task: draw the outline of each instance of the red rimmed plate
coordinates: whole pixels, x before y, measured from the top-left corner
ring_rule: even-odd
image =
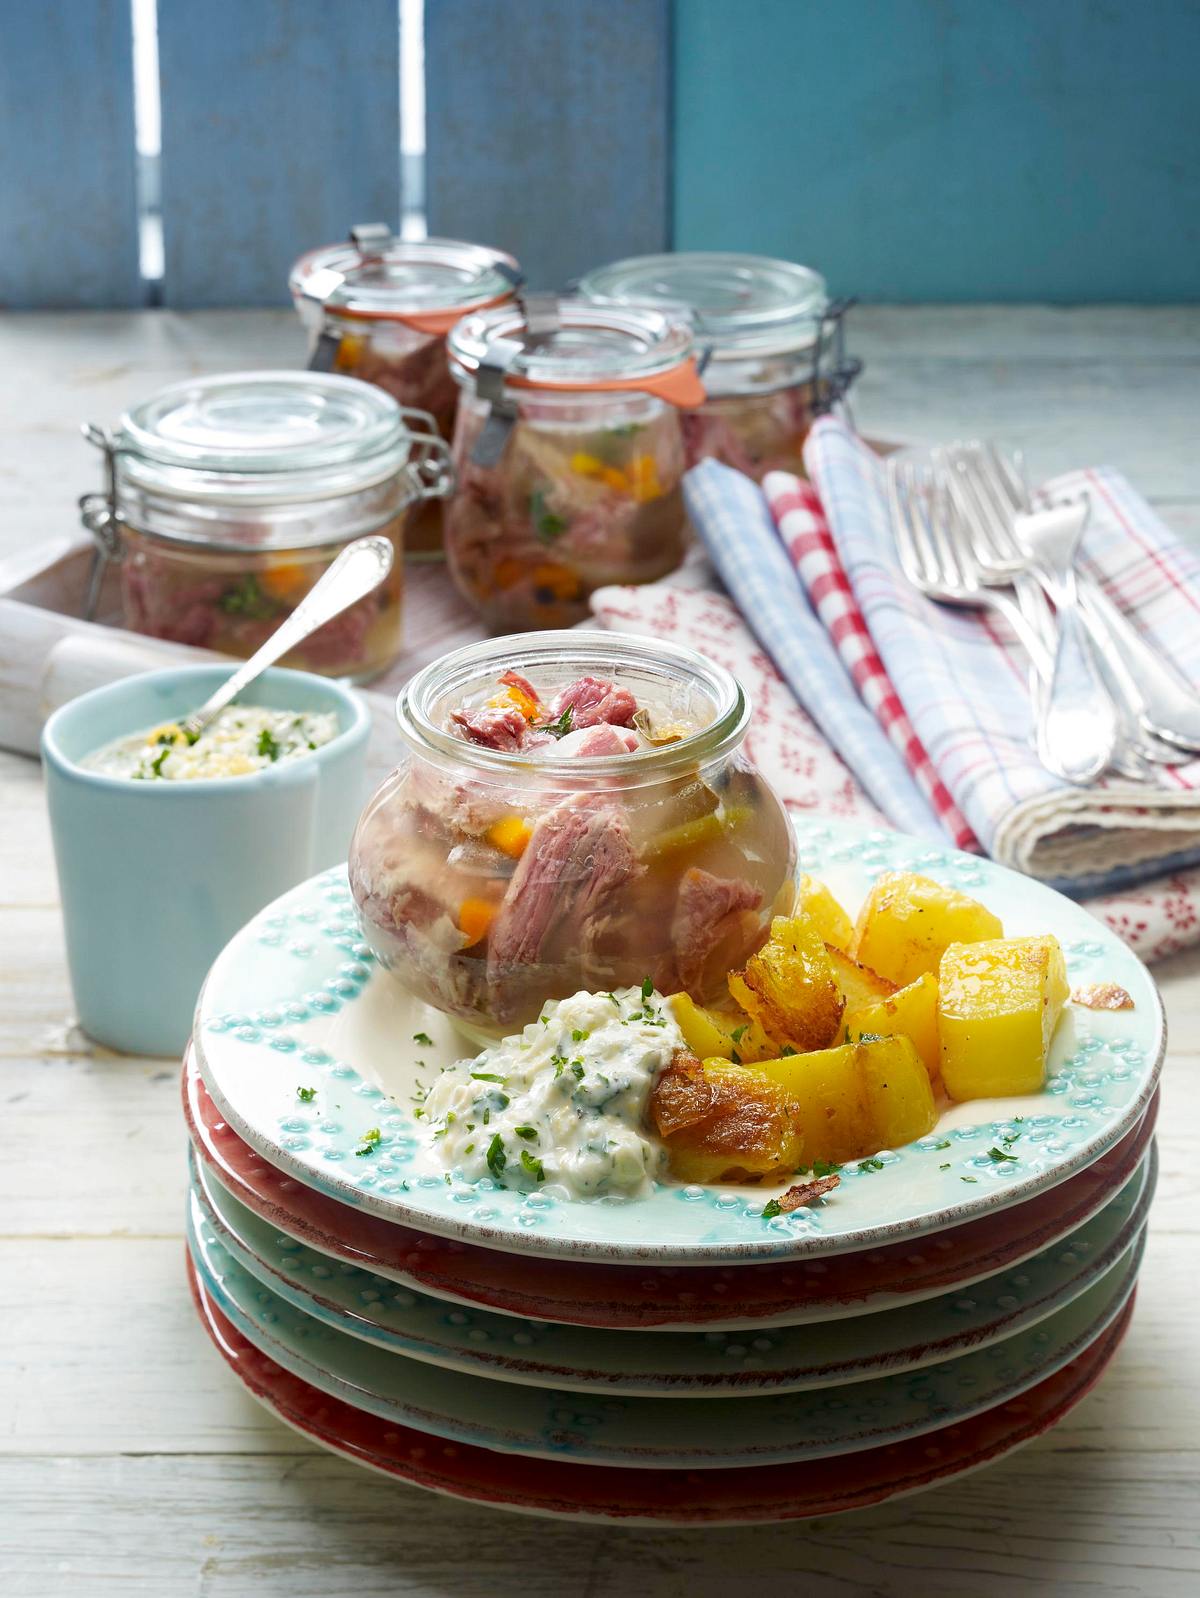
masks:
[[[250,1393],[272,1413],[318,1445],[399,1480],[450,1496],[527,1514],[651,1525],[739,1524],[799,1520],[862,1508],[920,1490],[984,1466],[1051,1428],[1092,1389],[1114,1355],[1132,1316],[1133,1299],[1113,1324],[1076,1359],[1021,1396],[964,1422],[886,1447],[800,1464],[689,1471],[593,1466],[503,1454],[463,1443],[446,1443],[370,1415],[321,1392],[286,1371],[244,1339],[198,1284],[189,1264],[189,1282],[202,1323],[223,1358]]]
[[[183,1075],[184,1110],[198,1153],[235,1197],[283,1231],[320,1251],[434,1295],[530,1319],[609,1328],[729,1329],[795,1324],[890,1308],[971,1283],[1022,1261],[1059,1240],[1096,1213],[1130,1176],[1148,1146],[1157,1112],[1157,1094],[1137,1126],[1093,1164],[1044,1194],[933,1236],[820,1260],[722,1267],[643,1267],[515,1255],[405,1228],[339,1202],[304,1185],[253,1151],[221,1117],[189,1055]]]

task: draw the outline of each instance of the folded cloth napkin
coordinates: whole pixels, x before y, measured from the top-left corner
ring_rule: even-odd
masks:
[[[1072,788],[1044,771],[1032,747],[1026,661],[1015,639],[987,612],[944,607],[912,590],[899,568],[890,526],[882,461],[842,421],[826,417],[815,426],[806,449],[806,463],[846,578],[886,673],[925,751],[988,854],[1001,862],[1082,893],[1108,891],[1200,860],[1200,761],[1162,770],[1161,788],[1111,776],[1089,789]],[[1092,503],[1081,560],[1152,642],[1191,681],[1200,684],[1200,558],[1177,541],[1122,476],[1106,469],[1093,469],[1065,475],[1044,486],[1052,496],[1085,493]],[[791,558],[803,560],[805,522],[797,523],[798,480],[778,472],[767,477],[765,494],[779,509],[779,532],[785,544],[800,536]]]

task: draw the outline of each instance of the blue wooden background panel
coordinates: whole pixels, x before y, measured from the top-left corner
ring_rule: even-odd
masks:
[[[138,253],[130,0],[28,0],[3,6],[0,27],[0,304],[8,308],[128,306],[142,302]]]
[[[519,257],[534,287],[555,288],[607,259],[666,248],[669,236],[670,0],[526,0],[497,7],[494,0],[426,0],[426,188],[429,231],[506,248]]]
[[[1193,0],[727,0],[676,0],[675,246],[750,249],[801,260],[825,271],[836,291],[889,301],[1168,301],[1200,298],[1200,6]]]
[[[378,219],[397,226],[399,210],[399,36],[397,0],[201,0],[159,0],[158,15],[162,119],[164,302],[174,307],[285,304],[288,269],[303,249],[344,238],[353,223]]]

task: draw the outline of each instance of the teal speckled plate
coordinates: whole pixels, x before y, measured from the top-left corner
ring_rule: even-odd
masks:
[[[241,1334],[280,1365],[331,1396],[402,1426],[496,1451],[613,1466],[696,1468],[780,1464],[835,1455],[887,1444],[969,1418],[1027,1390],[1081,1353],[1119,1314],[1135,1284],[1145,1234],[1086,1292],[1038,1324],[985,1349],[916,1370],[804,1392],[737,1398],[629,1398],[488,1380],[415,1361],[348,1336],[298,1310],[239,1266],[203,1222],[189,1233],[189,1246],[201,1280]]]
[[[797,1327],[684,1332],[595,1330],[521,1319],[447,1302],[309,1248],[246,1208],[191,1156],[190,1222],[194,1235],[215,1239],[238,1266],[315,1320],[397,1354],[496,1380],[629,1396],[730,1396],[809,1389],[910,1370],[990,1345],[1030,1328],[1083,1293],[1127,1251],[1144,1225],[1157,1180],[1154,1147],[1105,1208],[1066,1237],[1011,1269],[909,1306]]]
[[[989,862],[897,834],[801,820],[797,825],[800,867],[823,877],[853,913],[880,872],[913,869],[970,892],[999,914],[1009,935],[1056,934],[1064,947],[1071,983],[1115,982],[1132,994],[1133,1010],[1097,1013],[1070,1007],[1056,1034],[1046,1089],[1038,1095],[950,1106],[934,1134],[864,1165],[847,1165],[839,1189],[823,1204],[765,1220],[760,1213],[773,1188],[660,1185],[648,1199],[572,1201],[510,1190],[488,1178],[472,1183],[445,1174],[411,1112],[417,1087],[452,1059],[473,1051],[444,1018],[376,969],[360,936],[343,869],[330,871],[298,887],[261,913],[231,941],[214,965],[198,1005],[194,1043],[198,1063],[213,1098],[234,1129],[269,1161],[334,1198],[412,1227],[511,1251],[661,1265],[746,1262],[861,1249],[951,1227],[1055,1185],[1091,1162],[1138,1120],[1156,1085],[1166,1036],[1155,984],[1139,959],[1085,910],[1042,884]],[[1017,1133],[1015,1161],[995,1162],[987,1149]],[[375,1129],[381,1134],[365,1157],[355,1153]],[[306,1103],[297,1090],[316,1090]]]

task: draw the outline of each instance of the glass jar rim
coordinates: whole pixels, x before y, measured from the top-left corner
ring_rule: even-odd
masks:
[[[638,387],[685,371],[693,360],[694,340],[690,317],[679,308],[648,305],[601,306],[572,295],[555,300],[546,330],[530,332],[525,304],[514,302],[471,313],[458,322],[446,337],[452,374],[465,386],[474,386],[481,368],[501,356],[505,375],[517,388],[595,390]]]
[[[391,237],[376,255],[351,241],[317,247],[301,256],[290,271],[289,286],[294,298],[315,300],[337,315],[354,319],[404,320],[405,316],[453,311],[460,313],[512,297],[521,273],[516,258],[497,248],[437,237],[414,241]]]
[[[811,348],[821,336],[823,322],[830,304],[826,279],[813,269],[783,259],[738,252],[686,251],[626,258],[592,270],[580,281],[579,292],[597,305],[622,306],[635,303],[687,309],[692,318],[698,343],[707,347],[713,360],[738,360],[757,355],[785,354]]]
[[[665,773],[724,757],[742,742],[749,723],[750,703],[743,687],[730,672],[699,652],[682,645],[594,628],[512,634],[466,646],[439,658],[412,677],[397,696],[396,713],[400,732],[415,750],[474,768],[486,776],[561,778],[566,787],[589,787],[593,779],[622,779],[621,786],[637,786],[660,779]],[[486,681],[496,682],[504,670],[529,671],[545,666],[607,676],[621,666],[685,675],[710,695],[714,711],[712,720],[676,742],[609,756],[561,757],[492,749],[461,738],[436,723],[429,712],[430,702],[457,690],[464,693]]]

